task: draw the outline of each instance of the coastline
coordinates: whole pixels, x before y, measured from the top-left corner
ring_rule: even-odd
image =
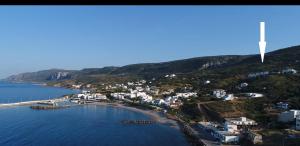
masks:
[[[190,139],[191,139],[191,136],[187,134],[186,134],[185,130],[184,125],[183,123],[175,119],[170,118],[165,114],[164,114],[161,112],[153,110],[143,109],[135,107],[134,107],[120,103],[115,103],[99,102],[95,102],[93,103],[89,103],[83,104],[82,105],[83,106],[87,105],[106,106],[110,106],[116,108],[120,108],[128,110],[135,112],[138,112],[146,115],[150,117],[151,119],[152,120],[160,124],[168,126],[177,130],[183,134],[187,139],[188,143],[191,145],[193,144]],[[2,108],[6,108],[20,106],[28,106],[33,105],[39,102],[48,101],[50,100],[33,100],[35,101],[30,101],[22,102],[7,104],[0,104],[0,109]],[[52,100],[58,101],[67,100],[67,98],[63,97],[59,98],[53,99]],[[75,105],[80,105],[82,104],[77,104]]]
[[[142,113],[151,117],[152,120],[161,124],[168,125],[173,128],[180,130],[180,127],[177,121],[167,118],[166,116],[161,113],[157,111],[151,110],[147,110],[134,107],[129,106],[119,103],[112,103],[99,102],[95,103],[89,103],[86,105],[92,105],[107,106],[111,106],[116,108],[120,108],[136,112]]]

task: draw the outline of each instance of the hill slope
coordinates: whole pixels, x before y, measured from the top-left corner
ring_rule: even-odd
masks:
[[[36,72],[30,73],[25,73],[11,76],[5,79],[8,81],[16,81],[39,82],[58,81],[72,79],[83,79],[88,78],[92,80],[94,78],[98,78],[110,76],[111,77],[124,77],[131,76],[151,79],[150,78],[163,76],[166,74],[174,73],[179,74],[189,74],[194,73],[198,75],[202,73],[211,74],[209,73],[218,74],[221,76],[244,74],[255,72],[268,70],[269,71],[275,71],[283,69],[288,67],[292,67],[298,70],[300,69],[300,46],[291,47],[267,53],[266,52],[265,58],[265,62],[262,64],[260,61],[260,55],[234,55],[220,56],[200,57],[174,61],[158,63],[151,63],[135,64],[118,67],[90,68],[84,69],[79,71],[59,70],[55,69]]]

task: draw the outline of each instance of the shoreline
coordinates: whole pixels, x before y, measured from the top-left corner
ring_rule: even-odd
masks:
[[[180,127],[178,122],[174,120],[167,118],[166,115],[164,115],[161,113],[157,111],[151,110],[147,110],[134,107],[125,105],[120,103],[112,103],[99,102],[95,103],[89,103],[86,105],[94,105],[107,106],[111,106],[116,108],[120,108],[132,111],[141,113],[147,115],[153,120],[161,124],[167,125],[178,130],[180,130]]]
[[[93,102],[95,103],[80,104],[76,104],[84,106],[87,105],[106,106],[110,106],[114,108],[120,108],[144,114],[150,117],[150,119],[158,123],[163,125],[168,126],[177,130],[181,133],[182,133],[184,137],[186,137],[188,143],[192,145],[192,144],[190,141],[190,136],[185,133],[183,123],[175,119],[168,118],[168,116],[158,111],[145,109],[141,109],[136,107],[129,106],[121,103],[116,103],[98,102]],[[3,108],[7,108],[21,106],[29,106],[37,103],[39,102],[48,101],[50,100],[33,100],[35,101],[30,101],[14,103],[6,104],[0,104],[0,109]],[[59,101],[66,100],[66,98],[62,97],[60,98],[53,99],[51,100]]]

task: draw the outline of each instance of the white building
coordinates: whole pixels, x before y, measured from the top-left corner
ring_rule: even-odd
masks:
[[[220,140],[224,143],[238,143],[239,141],[239,135],[237,134],[232,134],[231,132],[227,131],[218,131],[218,132],[220,135]]]
[[[279,114],[278,119],[278,121],[283,122],[290,122],[294,121],[297,116],[300,115],[300,110],[291,110],[289,111],[285,111]]]
[[[234,124],[238,126],[242,126],[244,125],[249,126],[253,126],[258,124],[253,120],[245,117],[240,117],[238,118],[228,118],[224,119],[227,121],[224,123],[230,124],[228,123]]]
[[[225,101],[237,99],[236,98],[233,94],[228,94],[223,97],[223,98]]]
[[[76,89],[80,89],[82,85],[72,85],[72,87]]]
[[[244,83],[246,82],[240,84],[241,89],[242,88],[244,88],[248,86],[248,83]]]
[[[130,96],[130,94],[124,93],[111,93],[111,96],[116,99],[122,100],[123,99],[127,96]]]
[[[213,96],[214,96],[218,98],[223,98],[226,94],[225,90],[221,89],[217,89],[213,91]]]
[[[182,98],[196,97],[197,97],[197,93],[195,92],[189,92],[185,93],[176,93],[176,96]]]
[[[210,131],[210,134],[214,137],[219,140],[223,143],[235,143],[239,142],[239,133],[233,132],[231,132],[235,130],[230,130],[230,131],[225,128],[225,130],[220,130],[216,127],[218,127],[218,125],[210,122],[199,122],[199,125],[209,131]]]
[[[235,124],[231,122],[225,122],[224,126],[225,130],[230,132],[234,133],[238,132],[238,126]]]
[[[107,99],[106,95],[104,95],[100,93],[94,93],[96,94],[92,94],[92,97],[97,100],[106,100]]]
[[[287,69],[282,70],[282,73],[285,74],[296,74],[297,72],[295,69],[289,68]]]

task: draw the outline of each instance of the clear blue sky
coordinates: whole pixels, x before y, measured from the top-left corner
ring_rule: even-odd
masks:
[[[216,6],[0,6],[0,13],[0,78],[13,74],[53,68],[72,69],[78,69],[94,67],[119,66],[136,63],[157,62],[203,56],[231,54],[254,54],[259,53],[258,43],[259,39],[259,21],[265,21],[266,27],[267,52],[281,48],[300,44],[300,7],[287,6],[283,7],[277,6]]]

